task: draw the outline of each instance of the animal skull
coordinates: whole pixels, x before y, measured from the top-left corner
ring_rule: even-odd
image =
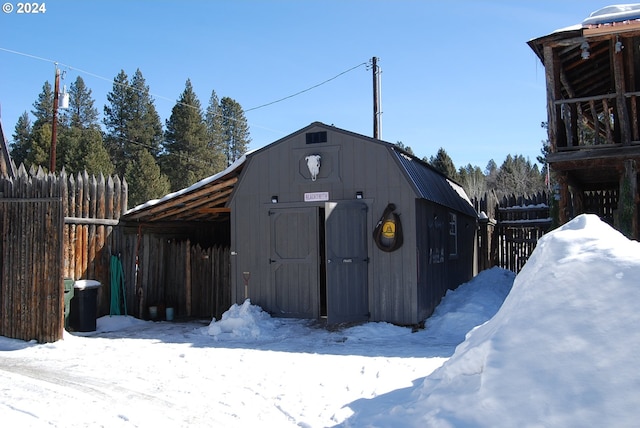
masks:
[[[311,176],[312,181],[315,181],[319,173],[321,161],[321,156],[317,154],[313,154],[315,155],[310,155],[305,157],[306,162]]]

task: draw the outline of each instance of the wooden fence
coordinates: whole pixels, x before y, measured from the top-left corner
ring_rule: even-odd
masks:
[[[544,192],[533,195],[517,197],[513,195],[497,198],[486,195],[482,198],[473,200],[477,211],[486,215],[481,214],[480,223],[480,231],[478,235],[478,259],[479,271],[495,266],[499,266],[517,273],[521,270],[535,248],[537,241],[552,227],[552,222],[549,205],[549,196]]]
[[[135,233],[125,233],[122,260],[126,289],[125,297],[129,315],[133,315],[143,319],[150,319],[149,307],[156,307],[158,311],[158,319],[164,319],[166,307],[172,307],[176,318],[220,318],[223,312],[229,308],[231,301],[229,279],[230,252],[229,247],[220,245],[204,248],[179,234],[170,235],[154,229],[149,230],[142,224]]]
[[[109,298],[109,253],[120,246],[119,235],[114,228],[127,205],[127,185],[118,178],[90,177],[85,173],[69,177],[64,171],[58,175],[46,174],[40,169],[27,172],[21,165],[15,178],[0,177],[0,209],[2,241],[1,245],[2,269],[0,276],[0,335],[26,340],[34,339],[40,342],[49,342],[61,339],[64,327],[64,278],[76,279],[95,279],[103,284],[98,293],[98,312],[103,312]]]
[[[50,342],[61,339],[64,327],[63,312],[64,308],[62,274],[61,266],[59,262],[62,255],[62,235],[63,215],[60,184],[55,177],[42,174],[35,179],[23,173],[14,179],[3,179],[0,183],[0,233],[2,237],[0,244],[1,267],[0,278],[0,335],[25,340],[35,339],[40,342]]]

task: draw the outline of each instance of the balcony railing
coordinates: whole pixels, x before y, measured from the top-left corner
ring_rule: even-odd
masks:
[[[620,146],[640,143],[638,100],[640,96],[640,92],[629,92],[624,94],[624,103],[618,103],[617,94],[613,93],[594,96],[558,100],[553,103],[556,110],[557,123],[549,123],[549,126],[556,126],[556,141],[552,151],[562,151],[599,148]],[[619,104],[623,105],[623,112],[619,112]]]

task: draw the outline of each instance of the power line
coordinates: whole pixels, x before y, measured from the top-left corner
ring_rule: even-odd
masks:
[[[280,102],[294,97],[309,91],[325,84],[345,74],[362,66],[367,66],[366,61],[342,72],[335,76],[315,85],[303,90],[277,100],[261,105],[249,109],[243,110],[246,112],[255,110],[275,104]]]
[[[51,63],[98,79],[110,82],[114,85],[120,85],[126,88],[135,88],[127,83],[121,83],[97,74],[66,64],[50,59],[1,47],[0,50],[1,51],[30,58],[37,60]],[[328,83],[362,66],[368,66],[367,62],[363,62],[340,73],[328,79],[303,90],[279,99],[248,109],[243,109],[244,113],[266,107],[286,100],[297,96],[312,90]],[[197,109],[197,107],[177,101],[167,97],[149,92],[149,95],[155,98],[177,103],[175,104]],[[203,113],[210,113],[212,109],[206,108]],[[214,111],[215,115],[221,115],[221,111]],[[232,118],[226,117],[226,119],[237,120],[236,118]],[[258,125],[257,128],[265,128]]]

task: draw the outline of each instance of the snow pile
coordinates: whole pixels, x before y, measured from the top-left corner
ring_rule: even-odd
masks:
[[[640,371],[637,364],[640,353],[640,283],[640,243],[629,240],[593,215],[583,215],[542,238],[529,261],[516,279],[511,292],[494,318],[472,331],[447,362],[413,389],[407,402],[389,402],[383,399],[361,400],[351,404],[356,416],[345,422],[346,426],[512,427],[519,426],[565,427],[570,426],[637,426],[638,404],[640,400]]]
[[[246,299],[242,305],[235,304],[227,311],[222,316],[221,320],[217,321],[214,317],[208,328],[208,334],[212,336],[217,340],[222,337],[245,338],[251,338],[255,339],[259,337],[261,333],[260,324],[268,321],[271,317],[258,306],[251,305],[250,299]]]

